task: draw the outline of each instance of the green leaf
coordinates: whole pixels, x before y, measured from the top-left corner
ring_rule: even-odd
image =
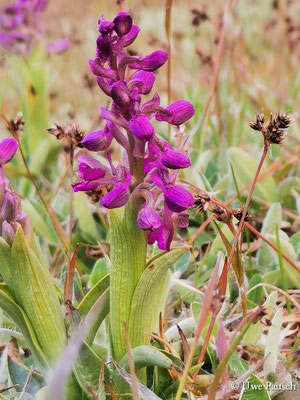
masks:
[[[250,183],[251,183],[257,169],[258,161],[248,153],[238,148],[233,147],[228,149],[228,153],[229,159],[233,166],[235,173],[238,186],[240,188]],[[257,183],[254,190],[254,196],[272,203],[278,201],[278,192],[273,177],[268,176]],[[266,168],[262,168],[262,173],[263,173]]]
[[[38,339],[43,352],[50,363],[56,360],[58,355],[64,346],[66,340],[65,327],[62,313],[59,302],[52,279],[48,271],[45,267],[45,262],[40,260],[26,242],[23,232],[20,226],[15,236],[11,251],[11,263],[13,266],[13,291],[15,299],[29,317],[31,324]]]
[[[250,367],[248,362],[240,357],[237,353],[236,351],[235,351],[230,358],[227,365],[228,367],[232,372],[234,376],[238,377],[243,375],[248,371]]]
[[[163,254],[159,257],[149,261],[145,270],[143,273],[137,286],[132,300],[129,327],[128,331],[131,345],[134,347],[151,342],[150,341],[150,335],[153,329],[157,331],[159,312],[162,307],[162,302],[166,292],[165,288],[168,277],[168,272],[171,266],[185,253],[190,249],[182,247],[183,248],[175,248],[168,252]]]
[[[0,286],[0,308],[4,310],[7,314],[15,323],[19,328],[28,344],[31,351],[35,358],[44,369],[48,364],[43,354],[42,350],[38,341],[35,333],[27,316],[24,311],[13,299],[6,285],[2,283]]]
[[[253,375],[252,375],[244,382],[243,383],[243,388],[239,399],[242,400],[270,400],[269,394],[268,393],[263,383],[257,376]]]
[[[291,245],[295,248],[294,249],[297,257],[300,253],[300,231],[291,236],[289,241]]]
[[[280,227],[282,220],[282,208],[280,203],[274,203],[269,209],[264,219],[263,225],[261,230],[261,234],[265,236],[267,234],[275,234],[276,230],[276,226]],[[268,266],[273,263],[272,250],[268,244],[262,242],[260,247],[257,253],[257,261],[259,268]]]
[[[264,295],[263,287],[259,286],[261,287],[259,287],[255,289],[251,292],[249,294],[247,297],[247,298],[251,303],[247,306],[250,308],[252,308],[256,306]],[[263,278],[262,275],[258,274],[255,274],[251,279],[249,283],[248,290],[249,290],[254,287],[258,284],[263,282]]]
[[[26,122],[24,130],[23,139],[26,145],[26,151],[27,155],[33,155],[39,144],[43,139],[47,138],[45,130],[48,126],[48,101],[47,78],[47,70],[45,67],[47,64],[45,58],[46,55],[44,50],[41,45],[32,51],[30,57],[23,61],[21,68],[24,79],[24,86],[22,102],[22,110],[24,118]],[[50,141],[50,136],[48,140]]]
[[[109,288],[110,279],[110,275],[108,274],[95,284],[92,288],[85,296],[80,303],[77,308],[79,312],[83,315],[87,315],[90,310],[103,293]]]
[[[292,288],[300,289],[300,274],[284,259],[282,260],[283,264],[283,269],[286,276],[287,286],[289,289]],[[280,242],[281,252],[291,259],[295,264],[297,260],[297,257],[295,251],[293,247],[289,242],[289,241],[281,237],[280,238]],[[268,239],[274,244],[276,245],[277,241],[275,235],[269,235]],[[277,261],[278,259],[278,254],[272,249],[273,254],[277,257]]]
[[[22,202],[22,208],[30,218],[32,224],[37,233],[51,243],[57,243],[58,239],[55,231],[51,221],[50,222],[49,217],[46,213],[45,210],[40,204],[27,199],[23,199]]]
[[[171,369],[173,364],[170,358],[169,358],[155,347],[142,345],[132,349],[132,355],[134,362],[136,371],[144,367],[149,366],[155,366],[167,369]],[[129,361],[127,353],[120,361],[120,366],[129,372]]]
[[[263,370],[265,379],[266,379],[270,373],[276,373],[277,363],[279,351],[280,341],[280,336],[281,328],[283,320],[283,313],[282,309],[278,309],[275,314],[272,320],[272,324],[269,329],[267,337],[267,341],[265,346],[265,350],[264,354],[266,358],[264,362]]]
[[[7,357],[8,374],[11,381],[12,385],[18,385],[18,391],[21,392],[27,380],[29,373],[31,374],[30,379],[26,387],[26,393],[34,395],[41,387],[45,385],[45,382],[42,375],[34,371],[30,372],[30,370],[24,365],[18,363],[14,361],[9,357]]]
[[[91,272],[90,283],[91,287],[92,287],[105,276],[108,274],[108,268],[106,260],[103,258],[99,258],[101,259],[97,260],[93,267],[92,274]]]
[[[5,240],[1,237],[0,238],[0,272],[3,278],[7,285],[9,285],[11,289],[12,287],[12,270],[10,260],[11,252],[11,248]],[[11,292],[13,292],[12,289]]]
[[[145,232],[138,228],[136,222],[136,214],[131,210],[129,205],[127,205],[122,216],[119,215],[122,210],[110,210],[110,226],[111,248],[111,272],[110,295],[110,332],[113,357],[118,362],[126,353],[126,348],[124,334],[124,322],[129,326],[129,320],[132,309],[131,304],[135,289],[146,266],[146,253],[147,245]],[[129,333],[131,345],[133,346],[146,343],[133,343]]]

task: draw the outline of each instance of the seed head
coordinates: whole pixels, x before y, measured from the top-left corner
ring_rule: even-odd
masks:
[[[265,140],[271,144],[281,144],[284,138],[284,130],[290,126],[292,119],[287,116],[287,113],[279,114],[281,113],[276,113],[274,119],[271,113],[270,120],[267,126],[265,126],[265,118],[264,114],[257,114],[255,122],[250,122],[250,127],[255,130],[260,131],[263,135]]]

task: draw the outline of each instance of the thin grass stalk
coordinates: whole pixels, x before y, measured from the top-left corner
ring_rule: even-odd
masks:
[[[193,344],[190,350],[180,382],[176,395],[175,400],[180,400],[186,384],[189,375],[189,371],[192,365],[194,354],[196,350],[198,341],[200,337],[206,320],[209,312],[211,308],[211,301],[213,297],[214,290],[221,258],[219,257],[217,261],[216,265],[212,274],[208,285],[203,299],[202,308],[198,324],[196,330]]]
[[[241,233],[243,228],[245,219],[250,201],[260,172],[266,157],[268,150],[270,146],[269,142],[266,140],[264,140],[264,145],[262,155],[254,177],[250,187],[249,193],[243,210],[242,217],[239,223],[238,227],[230,253],[228,259],[228,264],[230,265],[232,261],[235,252],[239,239]],[[243,313],[246,314],[247,312],[247,303],[245,297],[245,292],[243,291],[242,297]]]
[[[281,278],[283,290],[287,292],[286,276],[285,275],[283,266],[283,262],[281,252],[280,241],[278,225],[276,223],[276,239],[278,251],[278,257],[280,269]],[[290,302],[288,298],[286,298],[286,303],[288,314],[291,314],[291,306]]]

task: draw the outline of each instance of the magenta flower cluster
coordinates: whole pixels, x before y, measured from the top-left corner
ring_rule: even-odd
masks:
[[[12,244],[18,225],[20,224],[26,233],[29,229],[29,223],[28,218],[24,212],[21,209],[20,199],[9,186],[9,182],[5,176],[3,166],[12,159],[18,148],[18,144],[16,140],[12,138],[5,138],[0,143],[0,236],[4,238],[8,244]]]
[[[20,54],[27,55],[29,54],[33,44],[40,41],[42,37],[42,20],[41,15],[45,9],[49,1],[50,0],[15,0],[14,3],[5,5],[0,12],[0,45],[4,46],[9,51]],[[47,44],[47,52],[60,52],[66,50],[70,45],[70,41],[66,39],[63,39]]]
[[[139,33],[139,27],[133,23],[130,14],[121,11],[112,22],[100,17],[98,23],[99,29],[95,59],[90,60],[90,68],[103,92],[113,100],[110,109],[101,107],[101,116],[105,122],[104,128],[86,135],[79,145],[91,151],[107,151],[114,138],[125,151],[122,160],[115,168],[108,153],[109,168],[90,156],[79,156],[78,177],[82,180],[74,186],[74,191],[86,191],[107,188],[107,192],[101,200],[101,205],[110,209],[124,206],[129,200],[140,198],[137,217],[137,223],[140,228],[149,232],[148,241],[151,244],[157,241],[159,249],[169,250],[174,233],[174,226],[184,227],[188,226],[188,215],[186,211],[193,203],[193,197],[187,190],[175,183],[179,169],[190,167],[190,159],[183,149],[176,149],[156,135],[152,120],[165,121],[174,126],[182,125],[194,115],[194,107],[187,101],[179,100],[166,107],[161,106],[159,94],[155,93],[151,99],[143,103],[142,96],[151,93],[156,77],[154,73],[168,60],[168,54],[162,50],[158,50],[144,57],[127,55],[125,48],[133,43]]]

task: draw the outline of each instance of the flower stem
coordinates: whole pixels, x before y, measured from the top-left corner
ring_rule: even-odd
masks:
[[[257,168],[255,175],[252,181],[247,199],[243,210],[242,217],[239,223],[238,227],[234,240],[228,259],[228,265],[230,265],[232,261],[235,252],[239,239],[241,233],[243,228],[245,219],[247,212],[248,207],[260,172],[264,162],[270,145],[268,141],[266,139],[264,142],[264,146],[260,161]],[[246,295],[244,290],[241,291],[242,299],[242,303],[244,315],[247,311]]]

